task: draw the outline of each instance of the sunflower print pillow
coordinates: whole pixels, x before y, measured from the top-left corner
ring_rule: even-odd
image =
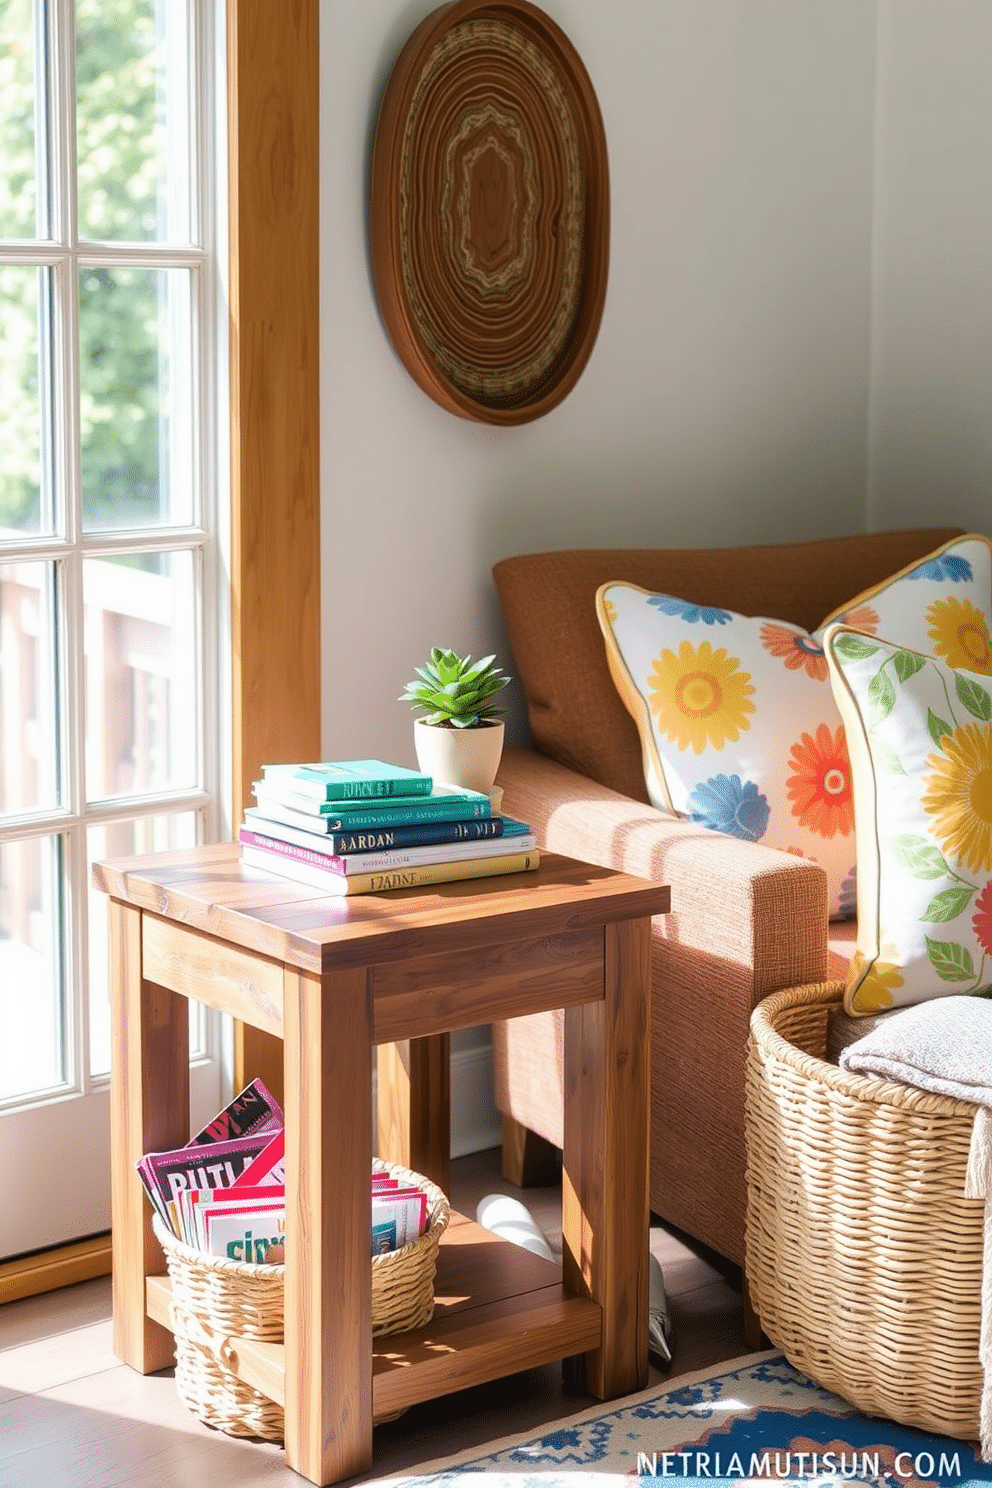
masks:
[[[825,644],[832,685],[844,722],[853,766],[859,872],[857,949],[848,976],[844,1005],[851,1014],[874,1013],[947,995],[977,993],[992,987],[992,667],[967,669],[838,625],[827,630]]]
[[[649,799],[660,809],[682,815],[706,827],[810,858],[827,871],[830,918],[849,918],[856,912],[857,855],[854,794],[843,724],[830,687],[822,634],[828,624],[840,622],[940,657],[952,665],[992,671],[992,544],[981,535],[954,540],[916,564],[853,599],[812,634],[788,622],[708,607],[618,581],[602,585],[595,598],[612,677],[639,730]]]

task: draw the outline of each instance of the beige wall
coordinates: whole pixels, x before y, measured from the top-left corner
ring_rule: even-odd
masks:
[[[441,411],[406,375],[379,322],[368,263],[367,176],[378,101],[403,42],[435,0],[323,0],[321,33],[323,674],[325,749],[336,755],[371,751],[411,760],[409,714],[394,698],[431,644],[506,650],[489,571],[500,555],[552,547],[783,539],[936,521],[992,529],[992,0],[545,0],[582,55],[601,101],[610,155],[612,198],[611,274],[600,337],[578,386],[550,416],[513,430],[474,425]],[[513,732],[523,728],[514,697]]]
[[[874,528],[928,521],[934,516],[992,533],[992,3],[988,0],[879,0],[879,70],[877,98],[869,525]]]
[[[390,70],[410,30],[435,6],[428,0],[328,0],[322,8],[322,470],[324,745],[332,755],[374,753],[411,758],[410,714],[395,697],[433,643],[479,652],[504,646],[490,578],[491,563],[505,554],[571,545],[680,544],[798,537],[860,529],[865,519],[872,146],[875,62],[875,7],[863,0],[548,0],[544,6],[573,40],[591,75],[605,119],[612,184],[612,268],[600,336],[583,376],[564,404],[541,420],[509,431],[464,421],[441,410],[409,378],[382,332],[371,283],[367,242],[368,168],[377,107]]]
[[[413,764],[411,714],[395,697],[433,643],[508,657],[489,570],[501,555],[565,546],[680,545],[784,540],[935,520],[990,529],[990,421],[991,0],[543,0],[585,60],[605,119],[612,183],[611,275],[600,336],[583,376],[563,405],[538,422],[503,431],[447,415],[411,381],[388,344],[377,314],[368,258],[367,182],[378,101],[403,42],[436,0],[323,0],[321,11],[321,414],[324,752],[331,756],[376,754]],[[452,1074],[455,1154],[498,1141],[484,1029],[456,1035]],[[513,696],[512,734],[524,735],[519,697]]]

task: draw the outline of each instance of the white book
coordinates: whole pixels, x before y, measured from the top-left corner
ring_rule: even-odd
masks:
[[[536,834],[530,833],[479,840],[439,843],[414,847],[340,855],[327,854],[308,846],[287,842],[246,825],[239,829],[239,838],[244,848],[254,849],[251,858],[245,858],[258,866],[265,866],[257,856],[258,852],[269,852],[273,859],[271,866],[277,872],[279,862],[285,860],[308,863],[325,871],[347,875],[385,871],[418,865],[487,857],[495,857],[531,850],[537,846]]]

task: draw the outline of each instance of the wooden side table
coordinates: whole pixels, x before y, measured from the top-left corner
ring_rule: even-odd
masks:
[[[535,872],[341,900],[242,866],[235,844],[96,865],[93,881],[110,896],[114,1305],[114,1348],[120,1359],[145,1373],[173,1362],[164,1261],[134,1164],[143,1152],[181,1145],[189,1138],[187,998],[201,1001],[284,1040],[287,1198],[285,1345],[234,1340],[236,1373],[285,1407],[286,1462],[317,1485],[333,1483],[371,1466],[373,1421],[420,1401],[553,1360],[580,1357],[587,1390],[604,1399],[630,1392],[647,1382],[649,1045],[649,916],[669,909],[668,888],[549,854]],[[372,1341],[370,1316],[371,1067],[373,1046],[416,1042],[454,1029],[555,1007],[566,1007],[562,1270],[455,1215],[440,1249],[435,1317],[423,1330]],[[424,1070],[414,1060],[406,1098],[415,1107]]]

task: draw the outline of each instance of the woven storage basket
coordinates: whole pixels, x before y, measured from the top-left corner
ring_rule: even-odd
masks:
[[[238,1378],[229,1366],[238,1336],[281,1343],[284,1336],[284,1266],[247,1264],[206,1255],[176,1240],[156,1215],[153,1219],[155,1233],[164,1250],[172,1288],[170,1313],[176,1348],[175,1380],[182,1401],[204,1422],[232,1435],[283,1441],[284,1417],[283,1408]],[[375,1161],[375,1168],[423,1189],[428,1199],[428,1224],[423,1235],[400,1250],[371,1257],[372,1297],[372,1334],[376,1336],[414,1329],[428,1322],[434,1310],[434,1281],[439,1243],[450,1218],[450,1205],[442,1190],[422,1176],[400,1166]]]
[[[866,1413],[969,1440],[977,1440],[983,1375],[979,1359],[984,1213],[983,1202],[962,1198],[975,1106],[839,1068],[825,1061],[828,1013],[841,1004],[842,982],[787,989],[764,1000],[752,1014],[746,1085],[748,1180],[746,1275],[762,1329],[796,1368]]]

